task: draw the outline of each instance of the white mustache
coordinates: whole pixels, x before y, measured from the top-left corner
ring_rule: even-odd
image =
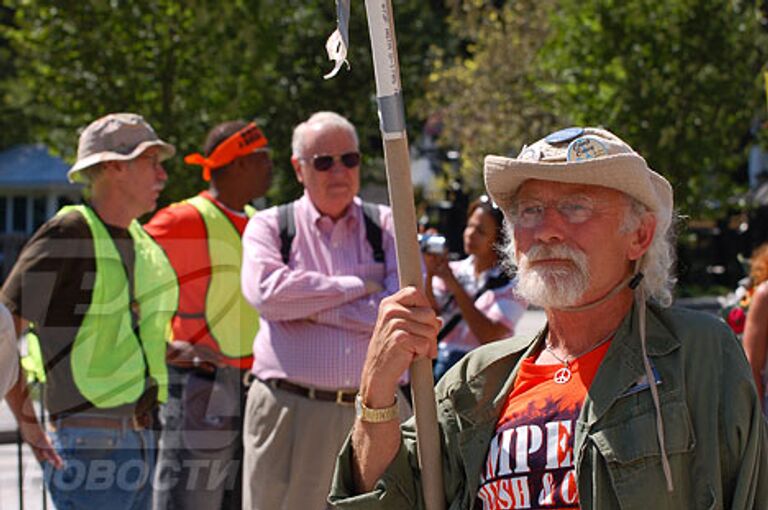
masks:
[[[532,245],[524,254],[525,258],[523,264],[528,265],[533,262],[542,260],[557,259],[567,260],[573,262],[580,270],[585,271],[588,267],[586,254],[582,251],[564,244],[547,245],[539,244]]]

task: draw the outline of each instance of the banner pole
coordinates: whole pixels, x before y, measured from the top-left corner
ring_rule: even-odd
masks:
[[[421,269],[421,256],[417,240],[416,219],[404,109],[401,87],[400,73],[391,0],[366,0],[365,4],[369,27],[374,66],[380,124],[382,134],[390,200],[393,215],[400,287],[411,286],[423,289],[423,277]],[[424,499],[427,510],[443,510],[445,506],[439,438],[431,360],[424,358],[415,361],[410,368],[411,385],[416,425],[418,458],[423,485]]]

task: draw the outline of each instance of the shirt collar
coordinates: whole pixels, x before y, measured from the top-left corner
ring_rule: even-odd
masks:
[[[340,222],[344,222],[349,226],[355,226],[360,220],[360,216],[362,213],[362,202],[360,198],[355,196],[352,202],[348,208],[344,216],[339,219]],[[309,213],[309,218],[314,226],[319,226],[322,219],[327,217],[330,221],[330,218],[320,212],[310,198],[306,190],[305,190],[300,200],[307,209]]]

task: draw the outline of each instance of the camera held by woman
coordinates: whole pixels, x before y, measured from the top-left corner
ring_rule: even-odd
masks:
[[[466,226],[463,233],[464,250],[469,256],[459,261],[449,261],[444,237],[436,234],[421,236],[420,241],[427,271],[425,290],[432,306],[443,319],[443,326],[438,336],[438,356],[434,368],[435,381],[439,379],[447,370],[469,351],[483,344],[511,336],[518,321],[528,306],[514,294],[516,281],[502,269],[500,251],[503,239],[503,214],[485,195],[470,204]]]

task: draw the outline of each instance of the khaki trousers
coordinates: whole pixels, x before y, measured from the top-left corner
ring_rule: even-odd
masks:
[[[354,406],[309,399],[286,391],[274,389],[256,379],[249,389],[245,413],[244,440],[243,508],[254,510],[321,510],[327,507],[326,501],[337,455],[351,428],[355,417]]]

